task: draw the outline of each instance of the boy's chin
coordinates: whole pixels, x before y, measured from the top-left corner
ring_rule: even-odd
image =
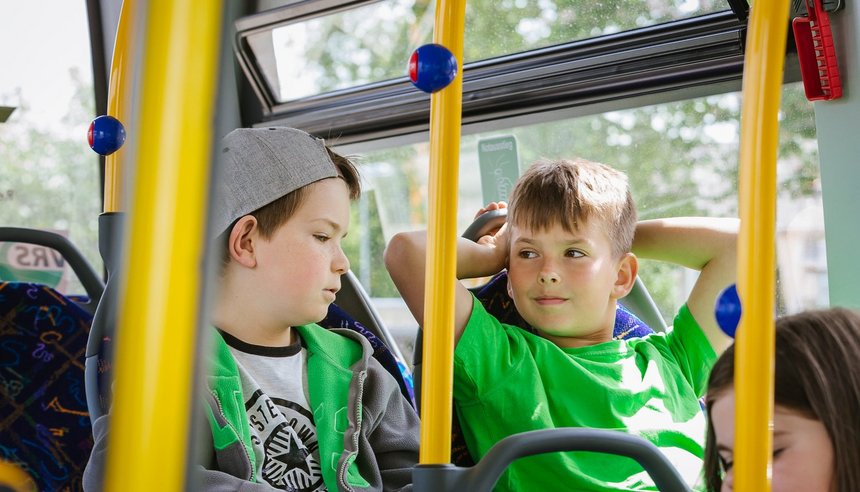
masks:
[[[601,330],[591,330],[580,328],[535,328],[538,335],[551,341],[557,345],[563,347],[574,347],[592,345],[611,340],[612,336],[611,331]]]
[[[571,326],[567,323],[569,319],[564,320],[560,319],[551,319],[546,318],[538,320],[537,318],[534,322],[526,320],[541,336],[547,335],[553,337],[578,337],[587,334],[590,330],[586,328],[577,326]]]
[[[291,326],[299,326],[313,324],[318,324],[324,320],[328,315],[328,305],[325,308],[317,312],[313,313],[309,313],[301,319],[297,318],[295,323]]]
[[[551,328],[547,329],[543,328],[535,328],[536,332],[541,336],[545,338],[578,338],[582,337],[586,334],[583,330],[571,329],[565,329]]]

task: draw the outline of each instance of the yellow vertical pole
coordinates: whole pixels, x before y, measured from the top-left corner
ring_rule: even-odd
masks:
[[[771,425],[773,412],[774,368],[775,252],[776,194],[776,167],[778,143],[778,114],[782,84],[788,17],[788,0],[772,0],[768,2],[753,2],[748,34],[744,69],[741,126],[739,204],[741,223],[739,238],[738,286],[743,312],[737,332],[735,361],[736,417],[734,465],[734,490],[741,492],[765,492],[771,490],[769,473],[772,445]]]
[[[107,106],[107,114],[116,118],[124,125],[127,131],[131,131],[131,89],[133,85],[133,76],[132,49],[134,45],[134,16],[136,5],[135,0],[124,0],[121,8],[112,57]],[[120,212],[120,199],[122,195],[124,147],[105,157],[105,184],[103,212]]]
[[[435,21],[434,42],[448,48],[456,57],[459,67],[457,76],[447,87],[431,96],[429,200],[428,213],[428,254],[426,268],[423,369],[420,447],[419,460],[421,464],[450,464],[450,449],[453,382],[454,314],[456,271],[456,223],[458,200],[458,177],[460,150],[462,97],[462,66],[466,0],[437,0]]]
[[[0,460],[0,490],[7,492],[37,492],[37,487],[35,482],[30,475],[26,472],[17,464],[1,459]]]
[[[208,186],[222,2],[218,1],[196,2],[152,0],[147,3],[143,72],[135,165],[125,267],[125,282],[120,294],[117,342],[115,396],[112,414],[106,486],[107,490],[140,491],[180,491],[184,486],[189,433],[192,374],[203,251],[206,196]]]

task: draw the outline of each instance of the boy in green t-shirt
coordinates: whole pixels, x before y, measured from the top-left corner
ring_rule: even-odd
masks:
[[[476,244],[463,239],[458,243],[457,278],[483,277],[508,268],[508,292],[524,320],[536,329],[536,334],[497,321],[459,282],[456,290],[454,375],[456,408],[470,452],[479,460],[497,441],[516,432],[559,427],[584,427],[621,430],[644,437],[659,447],[693,488],[701,488],[701,470],[706,426],[698,399],[703,395],[710,366],[729,340],[719,330],[712,310],[719,291],[735,280],[737,223],[736,219],[678,218],[637,222],[635,206],[624,174],[607,166],[583,160],[537,162],[521,177],[512,193],[507,224],[492,236],[483,236]],[[497,490],[656,490],[650,478],[634,460],[600,453],[570,452],[539,455],[515,461],[498,483]],[[667,261],[701,271],[698,280],[668,333],[627,340],[611,340],[618,300],[630,292],[639,268],[634,252],[641,257]],[[384,257],[391,276],[415,318],[423,320],[426,234],[422,231],[397,234],[390,242]],[[490,203],[488,209],[506,206]]]

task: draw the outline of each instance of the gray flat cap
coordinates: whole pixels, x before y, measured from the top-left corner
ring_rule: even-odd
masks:
[[[273,128],[257,129],[239,128],[224,137],[219,161],[220,169],[220,185],[215,197],[211,231],[216,235],[220,235],[236,220],[298,189],[320,180],[339,176],[337,169],[329,156],[322,139],[317,139],[302,131],[290,128]]]

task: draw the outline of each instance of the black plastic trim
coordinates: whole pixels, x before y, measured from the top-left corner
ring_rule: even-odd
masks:
[[[94,117],[107,114],[108,83],[109,73],[108,64],[104,47],[104,24],[99,0],[86,0],[93,79],[93,86],[95,101],[95,113]],[[99,166],[101,201],[104,202],[105,172],[105,156],[98,156]]]
[[[54,249],[61,254],[80,281],[89,298],[89,303],[81,303],[81,307],[91,313],[102,296],[105,287],[104,283],[87,260],[73,244],[66,238],[56,233],[44,230],[18,227],[0,227],[0,242],[19,242],[43,246]]]
[[[463,100],[463,122],[473,123],[543,111],[565,108],[741,79],[742,74],[745,26],[731,10],[698,17],[467,64],[464,71]],[[373,131],[374,138],[426,131],[429,125],[429,95],[417,91],[405,77],[271,105],[271,95],[264,96],[264,116],[256,125],[277,125],[294,126],[327,138],[335,137],[344,142],[362,140],[362,136]],[[245,73],[255,81],[257,76],[244,64]],[[250,33],[246,31],[236,36],[238,42]],[[262,86],[256,82],[259,97]]]
[[[382,0],[305,0],[287,6],[240,18],[235,21],[236,35],[233,41],[234,50],[239,64],[248,79],[253,90],[261,104],[263,115],[271,115],[272,107],[278,102],[269,89],[258,68],[260,66],[247,42],[249,36],[259,33],[269,31],[274,27],[302,21],[312,18],[328,15],[381,1]]]

